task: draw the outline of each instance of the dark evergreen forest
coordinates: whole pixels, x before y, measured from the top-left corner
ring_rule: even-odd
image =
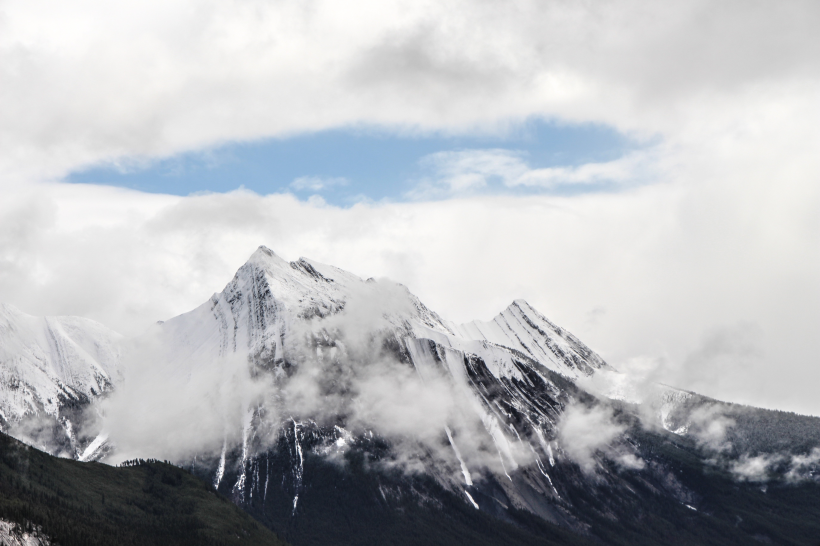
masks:
[[[0,518],[18,524],[21,530],[38,530],[61,546],[141,546],[145,545],[214,546],[242,545],[279,546],[286,544],[202,481],[183,470],[167,463],[156,461],[133,461],[127,466],[118,468],[98,463],[85,463],[53,457],[19,442],[4,434],[0,434]]]

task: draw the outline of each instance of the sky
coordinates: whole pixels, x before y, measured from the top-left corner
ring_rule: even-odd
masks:
[[[431,308],[455,322],[491,318],[516,298],[524,298],[553,321],[571,330],[617,368],[721,399],[820,415],[820,335],[820,36],[820,6],[810,1],[647,1],[353,2],[233,0],[138,2],[3,0],[0,11],[0,299],[34,315],[86,315],[130,336],[155,323],[191,309],[219,291],[260,244],[291,260],[304,256],[369,277],[389,277],[407,286]]]
[[[515,161],[531,168],[551,168],[611,161],[644,146],[608,126],[592,124],[564,125],[543,120],[527,120],[495,133],[446,135],[441,133],[419,134],[395,134],[376,127],[360,127],[333,129],[281,138],[269,138],[251,142],[233,143],[139,163],[109,162],[73,172],[65,180],[73,183],[114,185],[148,192],[184,195],[205,191],[222,192],[243,188],[259,194],[291,193],[304,200],[315,195],[335,206],[348,207],[361,201],[416,200],[442,195],[421,191],[419,186],[441,175],[445,154],[483,153],[507,161]],[[494,191],[499,187],[522,194],[541,193],[542,189],[529,186],[505,187],[501,171],[485,173],[481,179],[488,187],[472,189],[481,192]],[[574,193],[590,190],[571,184],[556,184],[552,193]],[[600,180],[594,187],[602,190],[608,181]]]

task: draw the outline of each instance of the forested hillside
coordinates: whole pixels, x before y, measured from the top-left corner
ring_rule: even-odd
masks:
[[[235,544],[267,546],[282,546],[286,544],[203,482],[182,469],[166,463],[138,461],[129,466],[117,468],[98,463],[85,463],[52,457],[0,433],[0,519],[19,524],[22,529],[39,527],[42,533],[61,546],[156,545],[226,546]]]

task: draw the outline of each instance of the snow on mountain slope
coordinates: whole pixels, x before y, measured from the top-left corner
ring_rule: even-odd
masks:
[[[306,326],[324,320],[321,328],[336,328],[364,335],[389,331],[402,343],[409,338],[430,339],[444,346],[468,353],[487,355],[497,374],[517,373],[511,363],[512,355],[523,356],[551,370],[573,378],[590,375],[597,369],[610,369],[604,361],[572,335],[551,323],[523,300],[516,301],[490,323],[474,322],[458,326],[444,320],[428,308],[404,287],[389,281],[363,280],[343,270],[303,258],[290,264],[265,247],[260,247],[223,290],[197,309],[169,320],[161,325],[162,335],[174,341],[166,344],[170,369],[187,372],[198,360],[240,354],[263,367],[280,366],[287,358],[285,351],[289,335],[304,333]]]
[[[70,415],[72,411],[105,392],[119,379],[120,335],[91,320],[77,317],[36,317],[25,314],[11,305],[0,304],[0,429],[13,435],[24,436],[24,440],[37,442],[26,435],[34,428],[42,428],[52,422],[63,430],[69,445],[41,445],[53,451],[58,450],[64,455],[76,456],[76,419]],[[50,444],[44,436],[43,441]]]
[[[691,508],[692,497],[640,442],[628,404],[641,404],[640,419],[653,415],[658,427],[712,446],[715,415],[725,428],[741,416],[723,417],[714,402],[664,385],[647,386],[617,372],[573,335],[548,320],[525,301],[516,300],[493,319],[457,325],[441,318],[401,285],[386,280],[362,279],[343,270],[303,258],[290,263],[261,246],[223,289],[194,310],[158,324],[119,355],[119,336],[90,320],[66,317],[31,318],[10,306],[0,306],[0,427],[53,453],[88,460],[160,457],[183,463],[252,513],[279,513],[285,522],[307,515],[316,486],[357,489],[386,507],[400,499],[446,509],[441,492],[455,495],[471,513],[474,508],[504,518],[527,512],[547,521],[584,531],[589,508],[584,499],[606,500],[602,514],[630,514],[632,508],[613,513],[625,500],[637,507],[635,483],[649,484],[653,506],[659,494]],[[102,407],[102,431],[77,439],[87,401],[108,392]],[[375,473],[357,484],[328,481],[328,468],[339,469],[354,463]],[[761,444],[772,434],[748,435],[758,427],[754,422],[737,434]],[[605,397],[623,402],[615,409],[603,401]],[[46,446],[37,443],[37,438],[52,438]]]
[[[550,418],[510,382],[549,384],[547,369],[573,379],[607,367],[603,360],[564,330],[552,324],[524,301],[516,301],[490,323],[475,322],[458,326],[443,319],[402,286],[387,280],[364,280],[346,271],[303,258],[290,263],[261,246],[222,291],[194,310],[161,323],[146,337],[160,352],[130,354],[128,358],[142,381],[134,384],[121,412],[132,413],[131,405],[148,396],[163,382],[172,390],[187,383],[191,385],[184,393],[195,396],[203,375],[217,376],[217,381],[229,381],[231,370],[251,369],[251,373],[284,378],[305,359],[318,361],[323,374],[335,367],[337,361],[355,362],[364,358],[357,351],[372,351],[374,339],[389,346],[386,350],[427,379],[444,374],[457,388],[460,397],[472,398],[471,406],[500,453],[512,453],[503,429],[508,418],[487,395],[476,395],[475,369],[507,392],[508,404],[528,413],[530,421],[546,423]],[[8,305],[0,307],[0,427],[52,452],[83,459],[99,457],[108,447],[108,430],[98,437],[76,438],[82,415],[75,410],[109,389],[123,374],[119,344],[120,336],[93,321],[69,317],[31,317]],[[258,424],[250,401],[246,399],[241,436],[244,454]],[[237,435],[213,431],[221,445]],[[166,415],[158,415],[156,425],[165,425]],[[153,436],[152,427],[144,423],[147,436]],[[147,360],[158,363],[156,368],[145,367]],[[214,392],[200,392],[208,400]],[[278,408],[285,416],[290,408]]]
[[[209,414],[210,430],[198,433],[192,441],[206,450],[218,446],[212,479],[218,487],[223,480],[235,480],[230,491],[239,499],[246,490],[260,488],[258,472],[248,475],[236,469],[247,468],[271,441],[270,437],[253,447],[265,430],[292,431],[292,453],[303,453],[300,438],[307,434],[325,439],[315,449],[327,451],[356,429],[356,434],[380,434],[394,438],[411,436],[439,455],[439,475],[452,477],[462,496],[468,498],[474,472],[488,470],[503,477],[508,496],[526,504],[522,490],[554,491],[547,468],[553,456],[555,428],[565,396],[550,374],[557,373],[571,380],[608,368],[607,363],[568,332],[552,324],[524,301],[516,301],[490,323],[475,322],[458,326],[442,319],[402,286],[387,280],[363,280],[343,270],[303,258],[290,263],[261,246],[222,291],[198,308],[156,326],[159,351],[151,355],[164,377],[175,377],[178,393],[212,373],[221,384],[202,395],[201,416],[181,411],[180,423]],[[263,379],[242,392],[245,414],[228,425],[213,416],[216,392],[224,393],[225,370],[240,370],[249,367],[252,378]],[[111,430],[116,445],[144,446],[153,436],[126,439]],[[301,456],[294,460],[293,480],[301,484]],[[532,465],[539,470],[518,475],[515,470]],[[155,429],[163,428],[167,420],[163,414]],[[280,420],[278,424],[263,423],[264,418]],[[294,511],[300,485],[295,484]],[[130,407],[119,413],[127,419]],[[259,396],[261,382],[267,391]]]
[[[451,334],[440,318],[400,285],[365,281],[343,270],[302,258],[290,264],[265,247],[260,247],[221,293],[214,294],[209,301],[190,312],[170,319],[161,325],[162,336],[174,341],[166,345],[171,352],[169,359],[172,369],[187,363],[192,366],[198,359],[220,357],[238,353],[264,367],[281,365],[286,357],[284,350],[287,335],[316,319],[326,318],[344,311],[348,319],[338,327],[361,327],[363,331],[384,329],[389,327],[409,331],[412,323],[441,334]],[[368,310],[357,308],[357,302],[371,300],[375,295],[386,312],[374,318]]]
[[[570,333],[552,323],[523,300],[516,300],[490,322],[474,321],[454,327],[457,334],[466,339],[483,340],[519,351],[556,372],[571,376],[588,375],[599,369],[611,369],[601,358]]]

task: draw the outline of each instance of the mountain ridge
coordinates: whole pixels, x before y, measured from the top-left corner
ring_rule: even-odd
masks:
[[[491,320],[454,324],[430,309],[404,286],[385,279],[364,279],[340,269],[305,258],[290,262],[260,246],[221,291],[196,308],[158,324],[132,343],[123,378],[102,399],[104,431],[78,455],[115,460],[140,449],[173,450],[172,458],[298,546],[317,543],[311,527],[323,525],[322,512],[331,509],[323,498],[354,499],[383,514],[383,528],[351,505],[338,514],[360,538],[325,529],[340,544],[366,544],[385,531],[409,533],[407,513],[446,535],[441,522],[451,517],[467,523],[458,530],[466,536],[484,520],[494,541],[538,544],[538,533],[550,533],[567,543],[663,544],[669,529],[698,514],[688,543],[730,544],[731,508],[708,500],[717,486],[725,502],[760,504],[755,483],[807,484],[806,499],[815,494],[815,447],[820,454],[820,419],[781,417],[762,410],[738,410],[699,395],[660,385],[642,393],[577,337],[553,323],[524,300],[515,300]],[[636,513],[650,521],[645,542],[627,520]],[[776,521],[761,537],[789,536]],[[349,520],[355,515],[378,527],[369,530]],[[774,504],[771,510],[786,515],[798,507]],[[706,541],[710,529],[721,534],[723,542]],[[731,483],[745,484],[734,498]],[[707,511],[724,514],[710,521]]]

